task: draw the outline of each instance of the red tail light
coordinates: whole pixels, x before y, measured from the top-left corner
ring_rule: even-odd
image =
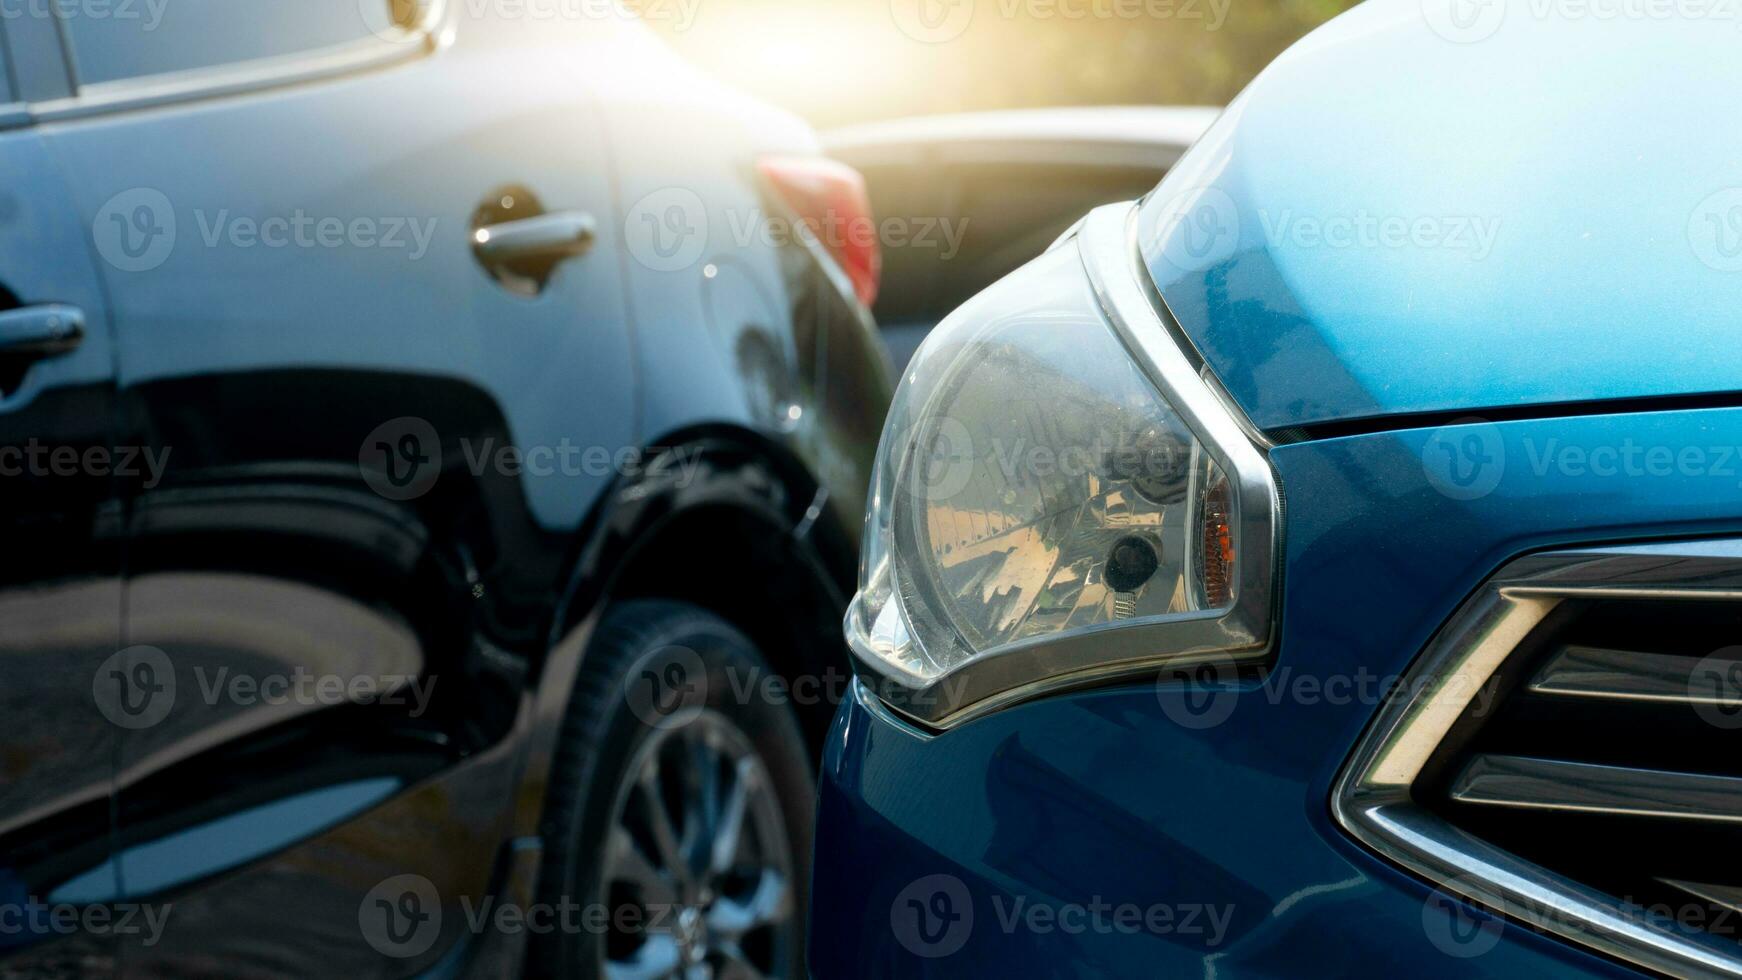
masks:
[[[881,276],[881,249],[863,175],[848,165],[822,157],[764,157],[759,164],[761,172],[847,275],[859,300],[868,308],[876,300]]]

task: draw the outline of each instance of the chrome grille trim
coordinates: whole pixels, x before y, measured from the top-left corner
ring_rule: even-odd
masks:
[[[1662,599],[1742,599],[1742,539],[1725,539],[1550,552],[1517,559],[1498,571],[1438,632],[1359,743],[1332,789],[1334,818],[1356,839],[1385,858],[1421,876],[1439,888],[1625,962],[1672,975],[1742,977],[1742,957],[1735,943],[1666,929],[1613,898],[1515,856],[1468,833],[1414,801],[1412,786],[1459,717],[1523,640],[1561,603],[1573,598]]]
[[[1642,769],[1513,756],[1483,755],[1475,757],[1453,785],[1452,798],[1464,803],[1525,809],[1570,811],[1646,817],[1742,823],[1742,778]]]
[[[1742,671],[1742,661],[1709,659],[1698,664],[1682,658],[1573,645],[1563,648],[1529,684],[1530,691],[1549,695],[1635,701],[1736,706],[1736,697],[1725,694],[1722,678],[1732,676],[1731,667]],[[1703,668],[1697,675],[1695,666]]]
[[[1695,883],[1659,877],[1658,881],[1682,891],[1698,899],[1735,912],[1742,912],[1742,888],[1733,886]]]

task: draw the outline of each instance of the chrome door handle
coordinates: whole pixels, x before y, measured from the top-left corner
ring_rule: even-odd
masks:
[[[591,214],[572,211],[539,215],[478,228],[474,233],[474,247],[481,261],[488,265],[504,265],[543,260],[561,260],[586,255],[597,239],[597,222]]]
[[[78,308],[62,304],[47,304],[0,312],[0,356],[39,359],[64,355],[77,349],[83,341],[85,321],[83,312]]]

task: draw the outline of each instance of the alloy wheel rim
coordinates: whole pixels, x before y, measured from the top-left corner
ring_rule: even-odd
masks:
[[[793,859],[779,801],[766,767],[746,734],[720,712],[705,708],[684,725],[656,731],[637,749],[616,796],[602,870],[602,893],[610,918],[599,951],[599,974],[609,980],[743,980],[784,975],[794,937]]]

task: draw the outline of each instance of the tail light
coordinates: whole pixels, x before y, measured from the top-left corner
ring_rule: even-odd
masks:
[[[863,175],[848,165],[821,157],[777,156],[762,158],[758,168],[796,216],[846,274],[859,301],[869,308],[877,297],[881,275],[881,249]]]

